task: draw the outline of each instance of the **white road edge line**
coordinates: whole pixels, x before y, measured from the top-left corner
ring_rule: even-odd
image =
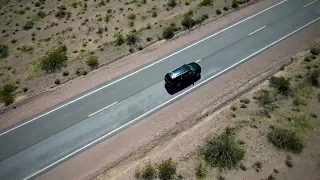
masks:
[[[250,36],[254,34],[259,31],[260,31],[265,28],[267,27],[265,26],[262,27],[247,35]]]
[[[199,59],[195,61],[197,63],[201,61],[201,59]]]
[[[288,0],[284,0],[280,2],[261,11],[251,16],[232,25],[226,28],[207,37],[203,39],[199,40],[199,41],[184,48],[176,52],[172,53],[172,54],[157,61],[143,68],[136,71],[117,80],[111,83],[97,89],[93,91],[78,98],[67,103],[56,108],[41,115],[28,121],[21,124],[10,129],[6,131],[1,133],[0,136],[1,136],[22,126],[31,122],[44,116],[48,114],[64,107],[83,98],[103,89],[122,80],[137,73],[154,65],[162,61],[179,53],[189,48],[206,40],[214,36],[231,28],[237,25],[254,17],[266,11],[283,3],[287,1]]]
[[[93,113],[87,116],[90,117],[104,110],[105,110],[118,103],[119,102],[115,102],[111,104]]]
[[[304,8],[318,1],[319,0],[315,0],[310,3],[302,7],[304,7]]]
[[[118,131],[131,124],[145,116],[153,112],[180,97],[184,95],[190,91],[198,87],[216,77],[220,75],[245,61],[263,51],[281,41],[295,33],[315,22],[320,19],[320,17],[318,17],[318,18],[299,28],[283,37],[272,43],[259,50],[245,58],[230,66],[217,74],[214,75],[189,89],[182,93],[151,110],[143,114],[131,121],[125,124],[110,132],[105,135],[82,147],[57,161],[42,169],[34,173],[26,178],[24,179],[26,180],[44,171],[53,166],[57,165],[57,164],[71,156],[72,156],[86,148],[87,148],[103,139],[108,136]]]

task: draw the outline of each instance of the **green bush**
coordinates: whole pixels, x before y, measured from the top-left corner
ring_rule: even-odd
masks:
[[[311,85],[316,86],[314,87],[319,87],[320,83],[319,80],[320,74],[320,70],[316,69],[317,70],[314,70],[310,73],[309,78]]]
[[[9,46],[0,44],[0,59],[2,59],[8,57],[9,53],[8,47]]]
[[[117,32],[116,34],[115,32],[114,38],[115,36],[115,41],[114,42],[116,46],[120,46],[124,44],[125,40],[123,34],[121,32]]]
[[[156,177],[157,173],[156,168],[149,162],[143,170],[142,173],[141,177],[144,179],[149,180],[154,179]]]
[[[269,142],[270,142],[277,147],[285,150],[290,151],[294,153],[300,153],[304,147],[303,141],[301,137],[295,132],[293,130],[282,128],[274,128],[268,133],[267,137]]]
[[[177,4],[176,0],[168,0],[168,1],[167,5],[173,8],[173,6],[174,8]]]
[[[203,0],[200,2],[200,6],[211,6],[213,4],[213,0]]]
[[[98,68],[99,65],[98,58],[97,56],[91,56],[87,59],[86,63],[92,70]]]
[[[181,22],[182,26],[186,28],[187,29],[189,29],[196,25],[196,20],[195,20],[190,16],[192,15],[186,14]]]
[[[273,110],[275,107],[274,103],[275,101],[275,97],[272,92],[268,90],[262,89],[257,92],[257,96],[255,98],[258,100],[259,104],[265,108],[270,109],[268,110]]]
[[[199,162],[196,167],[195,170],[196,177],[199,179],[203,179],[205,178],[207,174],[207,170],[206,169],[205,164],[204,164],[200,162]]]
[[[32,21],[27,21],[23,27],[24,30],[28,30],[33,28],[34,24],[34,22]]]
[[[290,90],[290,86],[291,84],[290,79],[283,77],[271,77],[269,81],[270,82],[270,86],[276,88],[278,92],[283,94],[284,95],[288,95]]]
[[[162,34],[163,38],[167,40],[173,38],[175,34],[174,31],[175,33],[175,27],[170,26],[164,29]]]
[[[66,46],[60,46],[60,47],[52,51],[48,52],[47,53],[41,60],[41,69],[47,72],[48,73],[53,73],[61,69],[61,68],[66,66],[67,64],[68,56],[67,58],[66,51],[67,51]]]
[[[139,40],[139,38],[135,32],[132,31],[130,32],[126,35],[126,41],[127,45],[135,45]]]
[[[227,128],[226,132],[225,132],[217,138],[215,138],[207,142],[203,148],[202,147],[201,153],[203,156],[205,161],[213,167],[226,168],[230,169],[234,167],[243,159],[245,151],[242,146],[236,139],[232,131],[228,128]]]
[[[131,20],[135,20],[136,19],[136,15],[133,13],[130,14],[126,17]]]
[[[232,8],[238,8],[238,4],[239,4],[238,0],[233,0],[232,3]]]
[[[220,15],[222,13],[220,9],[217,9],[216,12],[217,15]]]
[[[311,48],[310,51],[313,55],[319,55],[320,53],[320,46],[315,46]]]
[[[15,99],[14,91],[18,88],[17,87],[15,84],[12,84],[8,83],[10,84],[6,84],[1,88],[0,89],[0,97],[1,101],[6,105],[4,106],[7,106],[13,103]]]
[[[24,45],[20,48],[19,49],[20,51],[25,52],[29,52],[29,53],[33,52],[34,49],[33,46],[30,46]]]
[[[38,17],[40,18],[44,18],[46,15],[47,14],[42,11],[39,11],[37,14]]]
[[[176,171],[177,163],[172,160],[172,158],[169,158],[169,159],[162,161],[163,162],[158,165],[158,173],[159,173],[158,175],[160,179],[165,180],[169,180],[174,179],[172,178],[176,175]]]
[[[88,71],[86,69],[82,68],[77,68],[76,73],[76,75],[81,76],[82,75],[83,76],[87,75]]]

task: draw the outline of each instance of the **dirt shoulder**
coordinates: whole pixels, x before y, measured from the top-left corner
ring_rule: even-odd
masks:
[[[315,38],[320,38],[319,24],[314,24],[309,27],[301,31],[259,55],[251,60],[232,70],[184,97],[184,98],[168,106],[146,118],[134,125],[90,149],[63,163],[57,167],[42,175],[37,179],[90,179],[101,173],[103,174],[96,179],[132,179],[137,166],[143,165],[146,160],[151,160],[155,162],[171,157],[180,162],[186,162],[194,153],[194,151],[208,135],[208,133],[216,134],[220,134],[230,122],[236,122],[236,120],[230,119],[230,111],[221,115],[228,107],[222,108],[229,102],[264,80],[272,74],[278,71],[283,64],[291,61],[291,58],[296,52],[304,50],[315,44]],[[179,165],[179,171],[186,177],[194,177],[193,169],[187,165]],[[257,141],[258,147],[254,146],[250,148],[253,151],[256,158],[263,156],[259,154],[265,147],[265,139],[263,142]],[[271,156],[265,156],[261,161],[266,162],[269,157],[277,158],[276,154],[284,155],[273,149],[269,152]],[[267,170],[258,175],[264,178],[270,174],[269,169],[265,169]],[[250,139],[250,133],[247,137],[246,131],[242,131],[242,139]],[[254,161],[257,159],[252,159],[248,161],[248,166]],[[244,11],[248,10],[253,7],[247,7]],[[256,7],[267,2],[261,2]],[[250,178],[252,174],[248,174],[247,178]],[[255,135],[260,134],[254,131]],[[183,109],[179,108],[183,104]],[[193,102],[192,105],[187,102]],[[250,172],[255,173],[252,169]]]
[[[3,129],[20,121],[43,111],[80,93],[95,87],[100,84],[141,66],[152,61],[157,58],[165,55],[173,51],[177,48],[197,40],[202,37],[231,23],[239,20],[253,13],[258,12],[279,1],[277,0],[273,0],[269,1],[262,1],[257,3],[253,6],[249,6],[242,9],[226,15],[214,21],[204,25],[194,30],[189,33],[185,32],[178,36],[174,39],[169,41],[160,41],[148,47],[143,50],[125,57],[117,61],[90,73],[86,76],[79,77],[66,83],[39,94],[20,103],[19,102],[10,107],[0,111],[1,115],[0,120],[0,129]]]

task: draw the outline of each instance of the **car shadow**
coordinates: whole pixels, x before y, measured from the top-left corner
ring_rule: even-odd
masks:
[[[165,88],[167,92],[171,95],[173,95],[188,87],[192,85],[195,85],[193,84],[202,78],[200,77],[198,77],[198,78],[192,81],[188,81],[184,83],[181,84],[180,87],[173,87],[169,86],[166,82],[165,84]]]

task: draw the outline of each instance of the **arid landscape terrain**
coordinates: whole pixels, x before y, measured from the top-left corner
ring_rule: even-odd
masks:
[[[320,178],[320,43],[319,24],[314,24],[254,58],[200,88],[196,91],[156,112],[125,130],[66,161],[49,171],[41,175],[36,179],[84,179],[107,180],[154,179],[217,179],[221,180],[256,179],[298,179],[316,180]],[[280,0],[168,0],[164,1],[148,0],[62,0],[56,1],[0,0],[1,35],[0,42],[0,130],[6,128],[105,82],[129,72],[196,40],[270,6]]]
[[[272,77],[223,107],[219,111],[207,112],[197,120],[197,124],[186,130],[174,135],[168,140],[156,146],[142,158],[109,170],[93,179],[99,180],[110,179],[151,179],[169,177],[173,179],[263,179],[271,180],[276,179],[318,179],[320,175],[319,171],[320,155],[319,135],[320,131],[319,115],[320,99],[319,79],[320,75],[320,56],[312,54],[309,49],[295,55],[288,66],[282,66],[279,72]]]
[[[22,100],[50,89],[77,77],[82,76],[93,70],[111,63],[125,56],[140,50],[162,39],[171,39],[180,32],[211,21],[220,16],[257,1],[258,0],[244,1],[235,1],[237,5],[233,5],[232,0],[181,0],[157,1],[151,0],[113,1],[107,0],[73,1],[69,0],[53,1],[31,1],[23,0],[17,1],[1,0],[1,34],[0,87],[10,84],[15,86],[14,90],[15,98],[11,97],[6,99],[8,105],[15,100]]]

